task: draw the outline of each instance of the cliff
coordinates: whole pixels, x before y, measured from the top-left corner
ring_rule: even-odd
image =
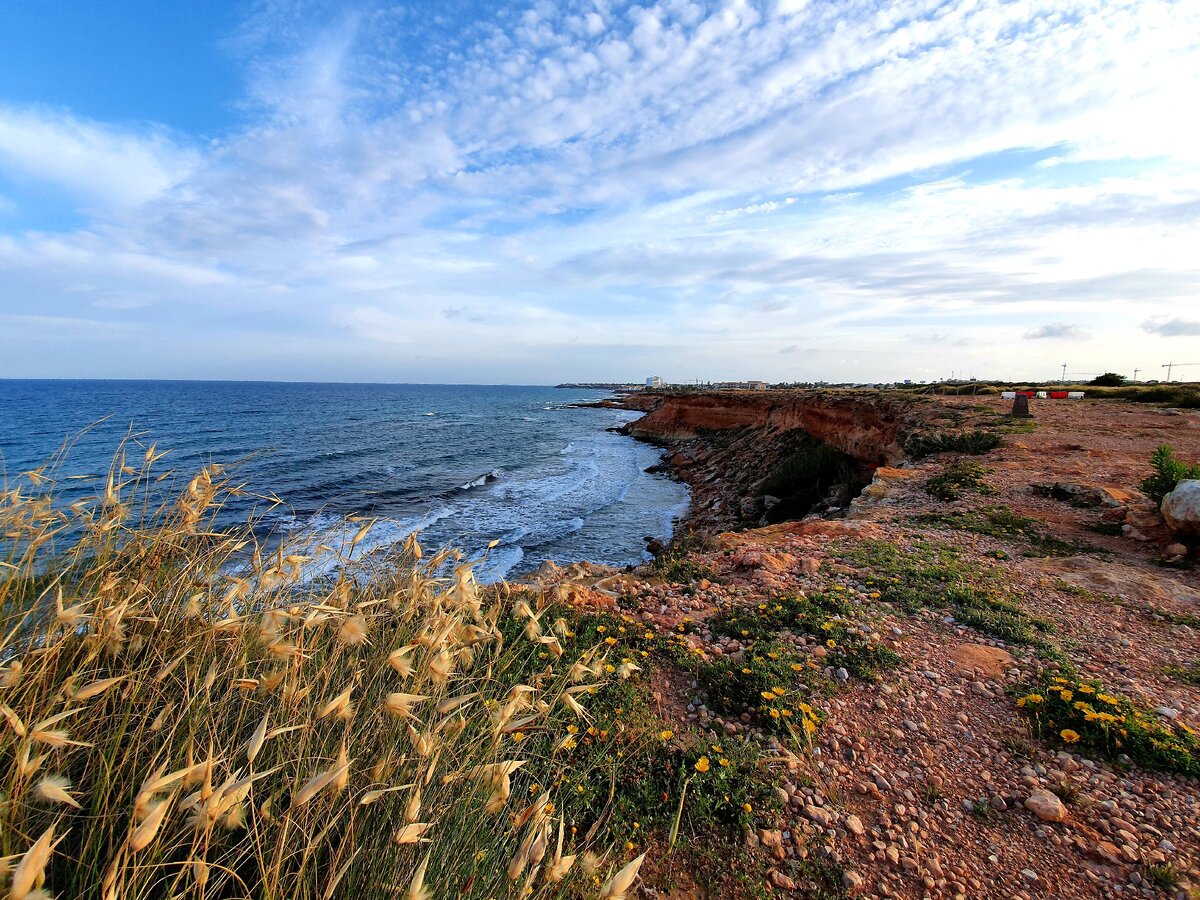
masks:
[[[754,428],[777,435],[800,431],[843,452],[870,467],[893,464],[903,458],[902,446],[912,408],[912,400],[899,401],[871,393],[812,391],[711,392],[684,394],[644,394],[622,400],[626,408],[646,410],[647,414],[626,427],[627,434],[660,444],[693,439],[707,431]]]
[[[902,446],[922,403],[848,391],[714,391],[689,393],[649,392],[623,398],[616,404],[647,413],[623,428],[628,435],[667,447],[664,467],[692,487],[692,502],[686,525],[694,529],[712,531],[801,517],[810,511],[828,512],[844,509],[880,466],[894,464],[904,457]]]

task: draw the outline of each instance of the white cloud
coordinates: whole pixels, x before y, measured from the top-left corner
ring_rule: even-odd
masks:
[[[77,194],[87,203],[97,202],[122,207],[138,204],[159,196],[184,180],[199,162],[199,153],[175,142],[162,128],[150,128],[135,132],[77,118],[67,113],[37,109],[21,109],[0,105],[0,167],[54,184]]]
[[[788,377],[797,365],[873,367],[868,378],[958,352],[1011,371],[1010,343],[1045,322],[1077,321],[1093,338],[1078,350],[1096,356],[1147,352],[1174,327],[1162,311],[1196,296],[1200,279],[1191,238],[1200,222],[1200,162],[1181,110],[1200,89],[1200,7],[1161,0],[1024,0],[748,3],[544,4],[453,30],[421,5],[326,15],[308,3],[263,2],[232,43],[247,63],[246,125],[203,149],[160,129],[94,123],[63,112],[0,106],[0,173],[50,182],[73,195],[89,222],[75,233],[0,235],[0,313],[35,314],[13,285],[31,285],[76,317],[85,298],[70,285],[93,285],[90,310],[160,322],[206,328],[203,311],[243,311],[251,332],[302,334],[347,371],[377,373],[398,345],[441,359],[471,358],[479,379],[518,366],[517,355],[585,345],[629,348],[608,359],[657,370],[654,360],[740,371],[739,355],[761,354],[764,377]],[[845,357],[781,352],[798,342],[853,345]],[[563,356],[561,366],[604,364],[599,349]],[[897,333],[939,335],[938,341],[897,340]],[[425,378],[415,361],[395,377]],[[595,369],[559,377],[616,377]]]

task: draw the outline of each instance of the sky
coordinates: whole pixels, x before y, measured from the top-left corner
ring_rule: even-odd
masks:
[[[171,378],[487,383],[635,380],[877,381],[965,376],[1040,379],[1115,371],[1144,380],[1165,377],[1164,363],[1200,363],[1200,3],[1189,0],[664,0],[639,4],[608,2],[206,2],[58,0],[0,5],[0,377]],[[1200,380],[1200,365],[1173,374]]]

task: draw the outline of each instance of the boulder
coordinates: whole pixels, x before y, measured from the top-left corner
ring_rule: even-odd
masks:
[[[1043,821],[1050,822],[1064,822],[1068,816],[1068,811],[1058,796],[1046,789],[1035,789],[1024,803],[1025,807]]]
[[[1160,510],[1166,523],[1176,534],[1200,537],[1200,480],[1190,479],[1179,482],[1175,489],[1164,497]]]
[[[998,677],[1015,665],[1015,659],[1011,654],[1001,649],[973,643],[966,643],[956,646],[950,653],[950,659],[958,670],[969,673],[978,670],[988,677]]]

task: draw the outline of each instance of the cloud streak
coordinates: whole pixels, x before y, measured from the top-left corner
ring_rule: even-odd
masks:
[[[366,4],[332,15],[320,3],[261,2],[228,42],[247,78],[236,124],[209,143],[155,126],[96,122],[69,111],[0,105],[0,175],[64,192],[85,223],[53,234],[0,228],[0,314],[136,323],[203,375],[234,377],[287,361],[287,372],[305,370],[286,347],[322,355],[309,366],[313,377],[461,380],[603,380],[652,370],[680,378],[744,373],[751,358],[767,379],[921,377],[976,363],[1021,376],[1007,349],[1016,338],[1081,341],[1079,366],[1104,369],[1115,354],[1146,353],[1195,324],[1161,315],[1200,289],[1200,272],[1189,237],[1200,224],[1200,156],[1177,109],[1200,87],[1200,7],[1163,1],[806,2],[529,3],[476,10]],[[38,347],[7,345],[4,375],[43,374],[52,346],[39,336]],[[231,325],[262,340],[253,366],[239,349],[211,349]],[[852,346],[855,357],[789,352],[799,347]]]

